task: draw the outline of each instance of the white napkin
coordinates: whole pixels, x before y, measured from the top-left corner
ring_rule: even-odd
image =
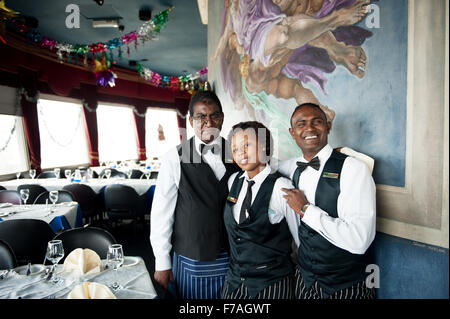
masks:
[[[99,273],[101,270],[101,260],[96,252],[88,248],[84,249],[80,248],[77,248],[70,253],[66,258],[64,262],[64,271],[78,270],[81,275]]]
[[[117,299],[116,296],[112,293],[108,287],[102,284],[94,282],[84,282],[74,287],[67,297],[67,299]]]
[[[373,172],[374,163],[374,159],[362,153],[356,151],[348,147],[344,147],[341,149],[341,153],[351,156],[360,160],[365,163],[368,167],[371,173]]]

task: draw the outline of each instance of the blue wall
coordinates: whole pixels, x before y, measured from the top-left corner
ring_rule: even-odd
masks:
[[[380,274],[380,287],[377,291],[377,298],[383,299],[430,298],[449,298],[449,250],[443,248],[412,241],[378,232],[371,248],[375,259],[375,263],[379,266]]]

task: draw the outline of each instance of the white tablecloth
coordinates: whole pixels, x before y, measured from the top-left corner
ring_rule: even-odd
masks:
[[[63,265],[58,265],[56,274],[65,281],[55,284],[50,281],[46,281],[45,272],[28,275],[20,275],[12,271],[8,272],[4,279],[0,281],[0,299],[15,299],[19,298],[28,299],[41,299],[46,298],[65,299],[74,287],[79,284],[86,281],[99,283],[108,286],[116,280],[124,288],[113,293],[119,299],[154,299],[157,295],[142,257],[125,257],[124,265],[118,271],[115,277],[112,269],[106,269],[96,274],[81,276],[76,275],[74,272],[63,272]],[[106,264],[103,259],[102,264]]]
[[[78,224],[77,221],[77,214],[82,214],[79,211],[79,206],[77,202],[66,202],[66,203],[55,204],[54,212],[49,212],[53,204],[44,205],[46,204],[26,205],[9,205],[5,203],[0,204],[0,222],[3,221],[17,219],[39,219],[51,224],[54,219],[63,215],[71,228],[80,227],[83,225],[79,225],[81,216],[78,216]],[[63,229],[54,229],[55,233]]]
[[[129,179],[113,178],[105,179],[92,178],[78,183],[89,185],[96,193],[100,193],[101,189],[105,186],[113,184],[122,184],[130,186],[134,188],[139,195],[141,195],[147,192],[151,186],[156,184],[156,179]],[[4,187],[9,190],[17,190],[18,185],[29,184],[37,184],[42,186],[47,189],[47,191],[57,190],[61,190],[64,186],[73,183],[67,179],[63,178],[59,179],[53,178],[48,178],[46,179],[17,179],[1,182],[0,181],[0,185]]]

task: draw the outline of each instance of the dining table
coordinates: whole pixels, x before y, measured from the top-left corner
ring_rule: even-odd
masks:
[[[56,283],[52,280],[49,273],[50,265],[34,264],[30,265],[28,273],[27,265],[22,266],[9,270],[0,270],[0,299],[68,299],[72,290],[78,285],[88,282],[91,283],[97,283],[108,287],[117,299],[153,299],[157,298],[157,294],[152,282],[144,261],[142,257],[136,256],[125,256],[123,264],[117,271],[108,266],[106,260],[101,260],[101,271],[97,273],[82,275],[78,272],[66,270],[62,264],[58,264],[55,269],[54,274],[60,278],[60,281]],[[111,284],[116,281],[120,284],[121,289],[115,291],[110,288]]]
[[[63,202],[54,205],[50,204],[15,205],[8,203],[0,203],[0,222],[17,219],[38,219],[47,222],[56,234],[57,233],[72,228],[83,227],[83,220],[80,205],[76,202]]]
[[[156,185],[156,179],[128,179],[115,177],[105,178],[88,178],[84,177],[79,181],[74,181],[73,178],[65,178],[19,179],[14,179],[0,182],[0,185],[4,187],[8,190],[17,190],[17,187],[24,184],[34,184],[42,186],[48,191],[61,190],[66,185],[73,183],[78,183],[87,185],[91,187],[96,194],[100,193],[106,186],[114,184],[121,184],[130,186],[140,195],[147,193],[151,186]]]

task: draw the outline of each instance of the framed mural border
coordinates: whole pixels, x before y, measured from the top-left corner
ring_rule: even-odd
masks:
[[[448,92],[449,80],[449,29],[448,2],[444,0],[408,0],[408,42],[406,144],[405,187],[377,185],[377,231],[423,243],[448,248],[449,244],[449,119],[449,96]]]

